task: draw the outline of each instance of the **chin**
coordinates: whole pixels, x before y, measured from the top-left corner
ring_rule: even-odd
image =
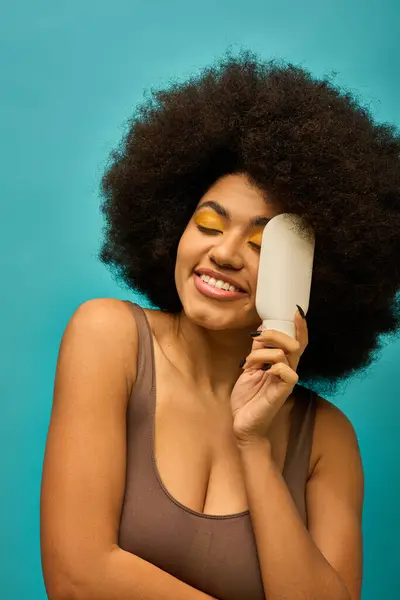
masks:
[[[240,329],[257,328],[260,321],[260,319],[239,307],[236,307],[225,302],[205,301],[192,300],[182,303],[184,311],[188,319],[200,327],[213,331],[221,331],[231,329]]]

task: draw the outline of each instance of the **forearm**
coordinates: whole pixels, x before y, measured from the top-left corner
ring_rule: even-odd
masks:
[[[268,600],[280,600],[284,598],[288,600],[350,600],[350,595],[344,583],[319,550],[302,521],[281,473],[271,455],[269,445],[268,441],[256,445],[243,447],[240,451],[251,517],[257,547],[265,594]]]
[[[102,567],[86,584],[82,589],[72,596],[70,600],[161,600],[218,600],[190,586],[152,564],[119,548],[115,548],[106,558]]]

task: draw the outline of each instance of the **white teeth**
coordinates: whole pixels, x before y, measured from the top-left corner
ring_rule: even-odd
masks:
[[[216,279],[203,274],[204,275],[200,275],[200,278],[211,286],[226,290],[227,291],[235,292],[240,291],[239,289],[222,280],[216,280]]]

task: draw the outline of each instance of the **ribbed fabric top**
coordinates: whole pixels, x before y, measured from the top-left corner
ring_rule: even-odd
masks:
[[[137,555],[192,586],[220,600],[265,600],[260,569],[249,510],[240,513],[227,515],[207,515],[187,508],[171,496],[163,484],[157,469],[154,451],[156,388],[154,350],[152,333],[145,313],[139,305],[129,302],[138,328],[138,350],[137,377],[127,409],[127,463],[125,493],[119,531],[119,546],[123,549]],[[283,473],[284,478],[303,521],[307,525],[305,497],[316,410],[316,393],[296,385],[295,400],[290,416],[290,432]]]

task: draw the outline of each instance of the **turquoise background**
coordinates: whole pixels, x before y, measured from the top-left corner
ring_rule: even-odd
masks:
[[[43,456],[52,400],[53,380],[60,338],[68,320],[79,304],[95,296],[141,299],[118,287],[96,257],[101,235],[98,183],[109,151],[121,137],[123,124],[147,87],[167,84],[171,77],[184,77],[220,56],[229,45],[238,50],[242,44],[266,57],[281,57],[310,68],[317,76],[337,70],[336,82],[358,92],[380,120],[400,123],[399,9],[395,0],[256,1],[207,0],[197,4],[181,0],[79,1],[11,0],[0,5],[0,57],[1,65],[0,124],[1,156],[0,199],[1,289],[0,336],[1,532],[0,595],[3,600],[44,600],[46,596],[42,579],[39,540],[39,496]],[[350,416],[359,437],[366,475],[364,522],[365,560],[363,600],[397,600],[400,596],[399,554],[400,512],[398,435],[400,383],[399,379],[400,341],[390,343],[366,376],[353,380],[334,401]]]

